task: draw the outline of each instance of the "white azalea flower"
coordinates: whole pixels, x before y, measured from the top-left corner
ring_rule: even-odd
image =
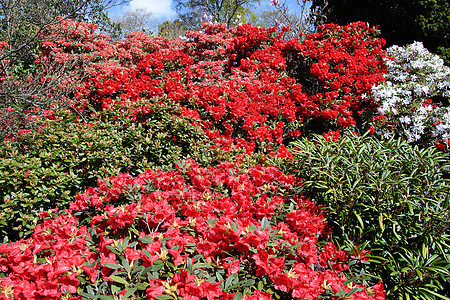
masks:
[[[387,49],[387,54],[393,59],[387,59],[385,63],[387,69],[386,82],[372,88],[372,96],[379,104],[378,112],[385,116],[387,120],[399,125],[404,134],[411,143],[420,140],[426,132],[431,132],[434,137],[447,141],[450,137],[450,111],[448,107],[442,107],[437,104],[430,105],[426,100],[435,96],[450,97],[450,68],[446,67],[440,57],[429,52],[420,41],[403,47],[395,45]],[[387,132],[380,132],[380,134],[387,136]]]

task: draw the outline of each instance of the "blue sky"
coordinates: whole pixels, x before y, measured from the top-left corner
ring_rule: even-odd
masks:
[[[131,0],[133,1],[124,4],[120,6],[114,7],[109,10],[109,16],[119,16],[123,14],[127,9],[146,8],[148,11],[153,13],[158,22],[162,22],[166,20],[171,20],[176,19],[176,14],[173,5],[172,0]],[[270,0],[261,0],[260,8],[270,8]],[[293,11],[297,7],[296,0],[287,0],[288,5]]]
[[[130,9],[132,10],[138,8],[146,8],[148,12],[152,12],[159,21],[170,20],[175,18],[176,14],[172,6],[172,0],[133,0],[120,6],[116,6],[108,10],[110,16],[121,16],[126,10]]]

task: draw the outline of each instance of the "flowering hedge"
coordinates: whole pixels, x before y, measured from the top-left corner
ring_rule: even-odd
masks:
[[[140,99],[165,95],[184,107],[186,116],[198,119],[198,123],[212,139],[225,150],[233,145],[252,153],[257,146],[266,143],[278,145],[289,136],[299,136],[306,125],[312,122],[321,124],[321,128],[328,130],[355,126],[365,111],[375,109],[374,102],[365,99],[363,95],[371,90],[372,86],[384,80],[384,40],[376,37],[376,31],[362,23],[354,23],[344,27],[331,24],[321,26],[316,34],[309,34],[301,40],[293,39],[287,42],[281,39],[282,33],[277,33],[275,28],[265,29],[246,24],[229,30],[222,24],[205,23],[201,32],[186,32],[187,41],[151,37],[141,33],[136,33],[117,43],[110,43],[104,36],[83,30],[71,40],[66,39],[45,44],[50,57],[61,59],[76,54],[87,62],[84,71],[89,75],[84,88],[77,93],[79,106],[94,105],[97,109],[110,107],[114,103],[136,102]],[[310,82],[302,82],[301,77],[314,78],[315,88],[309,88]],[[296,65],[306,64],[309,69],[298,72]]]
[[[74,177],[73,183],[64,182],[68,190],[78,192],[74,201],[57,203],[68,210],[42,211],[37,222],[37,209],[30,211],[36,215],[23,219],[24,225],[37,225],[29,238],[0,245],[1,298],[30,299],[125,299],[130,297],[153,299],[266,299],[275,298],[384,299],[384,286],[380,283],[371,287],[346,277],[348,266],[368,262],[367,253],[347,253],[328,241],[329,230],[319,207],[300,194],[302,182],[288,172],[294,158],[286,146],[293,140],[314,131],[336,140],[341,129],[367,130],[366,116],[376,112],[376,102],[362,96],[384,78],[384,40],[376,38],[376,32],[360,22],[346,26],[326,25],[299,40],[284,41],[275,29],[264,29],[249,25],[228,29],[220,24],[205,24],[200,32],[187,32],[185,40],[173,40],[136,33],[119,42],[112,42],[107,36],[95,33],[93,24],[75,24],[67,20],[60,26],[49,29],[49,40],[42,44],[42,54],[36,60],[37,65],[77,59],[83,63],[74,66],[73,93],[70,104],[77,126],[98,126],[125,140],[136,133],[125,128],[146,128],[141,134],[149,138],[154,128],[166,128],[168,119],[190,125],[185,137],[171,129],[163,140],[175,152],[187,161],[173,166],[165,165],[163,169],[150,169],[135,177],[126,173],[117,174],[117,167],[134,167],[127,164],[102,165],[101,173],[109,175],[84,191],[79,188],[92,182],[91,176],[84,182],[83,171],[96,168],[83,158],[72,157],[79,169],[69,166],[57,170]],[[47,207],[49,200],[7,191],[8,207],[18,208],[25,202],[34,207]],[[141,122],[155,117],[155,111],[168,103],[175,107],[162,121]],[[38,137],[55,124],[52,120],[65,114],[48,114],[49,121],[29,134]],[[214,153],[234,163],[218,162],[207,154],[202,166],[190,159],[202,157],[198,150]],[[12,147],[21,140],[13,136],[6,144],[5,151],[31,153],[30,149]],[[205,135],[211,142],[191,147],[184,142]],[[43,182],[31,187],[31,195],[41,195]],[[124,143],[117,150],[121,156],[129,147],[140,150]],[[59,141],[52,137],[51,147],[60,148]],[[119,124],[126,135],[118,134],[114,124]],[[122,115],[113,113],[113,123],[107,117],[111,111],[120,111]],[[101,127],[102,119],[108,119],[108,126]],[[155,153],[156,141],[147,152]],[[176,158],[171,156],[163,160],[172,163]],[[149,159],[140,152],[138,158]],[[30,120],[37,118],[32,110]],[[130,152],[122,157],[131,159]]]
[[[40,213],[43,220],[29,239],[1,245],[0,267],[5,276],[0,279],[3,289],[1,300],[13,295],[15,299],[70,299],[93,298],[100,295],[116,295],[152,299],[237,299],[268,299],[288,296],[301,299],[314,299],[320,296],[337,297],[348,296],[352,299],[384,299],[384,290],[380,284],[370,288],[353,284],[344,276],[348,256],[333,244],[324,242],[323,237],[327,235],[327,227],[323,215],[315,204],[300,196],[294,191],[302,183],[292,175],[285,175],[274,167],[262,167],[243,169],[234,164],[222,164],[217,167],[202,168],[191,161],[180,163],[174,171],[147,171],[134,178],[126,174],[99,180],[97,188],[90,188],[83,194],[79,194],[63,214],[52,211]]]
[[[119,42],[112,42],[107,36],[95,33],[93,24],[76,24],[66,19],[61,25],[49,30],[49,40],[42,43],[42,53],[36,60],[37,67],[50,63],[63,63],[68,60],[81,61],[73,69],[73,97],[70,101],[73,117],[50,111],[42,112],[49,128],[36,135],[37,129],[24,145],[18,145],[14,139],[1,151],[8,158],[0,174],[0,195],[5,199],[3,219],[0,223],[0,228],[6,236],[15,231],[11,238],[30,234],[35,224],[38,210],[49,208],[49,203],[54,203],[61,207],[67,206],[68,199],[95,182],[95,178],[108,176],[133,169],[144,170],[140,163],[143,159],[162,168],[161,162],[173,163],[175,157],[162,157],[163,152],[198,159],[200,153],[206,153],[205,147],[197,147],[191,142],[204,134],[210,141],[212,154],[230,160],[245,160],[247,155],[253,156],[252,163],[275,157],[281,159],[292,157],[285,147],[296,138],[311,131],[338,136],[337,130],[348,127],[357,130],[367,127],[362,117],[375,111],[374,103],[362,97],[370,87],[383,79],[384,70],[382,45],[384,41],[375,37],[376,32],[362,23],[355,23],[345,27],[334,25],[320,27],[318,33],[285,42],[275,29],[263,29],[247,24],[230,30],[220,24],[205,24],[202,31],[186,33],[187,40],[173,40],[136,33]],[[46,134],[59,126],[54,123],[70,123],[74,117],[89,126],[84,129],[77,124],[75,129],[80,137],[70,140],[71,134]],[[133,152],[126,150],[130,136],[143,141],[153,136],[168,141],[163,145],[169,151],[162,151],[159,143],[132,146]],[[122,157],[121,161],[104,163],[84,151],[106,147],[113,157]],[[184,135],[169,129],[162,137],[155,133],[168,125],[169,120],[189,126]],[[105,134],[117,137],[122,142],[117,142],[114,151],[97,139]],[[56,153],[62,150],[56,164],[42,162],[41,153]],[[160,107],[169,104],[175,109],[167,114],[176,116],[160,116]],[[127,121],[137,125],[142,134],[138,136],[127,127]],[[38,112],[31,110],[29,120],[36,120]],[[56,191],[65,191],[64,196],[58,199]],[[31,179],[45,178],[41,185]],[[23,172],[9,172],[19,166]],[[23,205],[28,207],[27,213],[21,214]],[[206,166],[210,160],[197,161]],[[74,149],[68,159],[68,149]],[[119,131],[109,133],[115,126]],[[304,64],[308,69],[297,69]],[[89,124],[100,124],[90,129]],[[92,170],[99,174],[87,174]],[[107,122],[103,129],[101,122]]]

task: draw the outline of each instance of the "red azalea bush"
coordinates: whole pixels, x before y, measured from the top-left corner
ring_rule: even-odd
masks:
[[[300,82],[305,84],[312,108],[308,108],[312,113],[311,117],[316,117],[315,123],[321,123],[325,120],[331,123],[333,129],[357,126],[361,129],[366,129],[368,118],[373,112],[377,105],[373,99],[368,99],[365,95],[370,93],[373,86],[384,80],[383,75],[387,72],[382,60],[385,56],[385,51],[381,48],[386,44],[383,39],[376,38],[377,30],[373,28],[369,28],[361,22],[356,22],[344,27],[332,24],[322,25],[316,33],[307,35],[305,39],[300,43],[294,39],[289,41],[287,45],[290,51],[289,63],[293,69],[292,75]]]
[[[42,212],[43,223],[38,226],[30,239],[0,246],[0,268],[5,276],[0,279],[3,290],[0,299],[7,299],[12,296],[16,299],[68,299],[93,298],[100,295],[110,295],[152,299],[236,299],[266,299],[290,297],[302,299],[315,299],[319,297],[355,299],[384,299],[384,290],[381,284],[369,288],[351,283],[346,277],[348,255],[322,239],[328,235],[325,218],[316,205],[296,192],[302,181],[271,166],[242,169],[235,164],[222,164],[216,167],[202,168],[189,160],[172,171],[147,171],[134,178],[126,174],[99,180],[97,188],[90,188],[83,194],[79,194],[64,213]]]
[[[361,96],[383,79],[383,40],[375,37],[375,31],[358,22],[347,26],[327,25],[302,40],[283,41],[275,29],[264,29],[249,25],[228,29],[220,24],[204,24],[201,32],[186,32],[186,40],[173,40],[136,33],[119,42],[112,42],[107,36],[94,33],[95,27],[90,24],[78,24],[65,20],[62,25],[49,29],[50,40],[42,44],[42,54],[35,62],[40,64],[78,60],[70,105],[79,120],[102,119],[102,113],[126,106],[130,125],[152,112],[152,107],[144,103],[169,100],[181,109],[177,115],[202,132],[212,141],[211,151],[219,151],[237,164],[224,163],[201,167],[191,160],[173,170],[147,170],[136,178],[124,173],[100,180],[97,188],[88,188],[84,194],[78,194],[63,213],[53,211],[41,213],[42,221],[30,238],[0,246],[1,298],[30,299],[90,299],[110,295],[123,300],[129,297],[153,299],[291,299],[385,299],[382,284],[367,287],[346,278],[347,262],[360,263],[367,259],[362,255],[351,256],[327,241],[329,231],[320,208],[300,195],[301,180],[272,166],[267,166],[275,160],[286,171],[293,157],[286,146],[296,138],[311,131],[323,133],[330,139],[339,139],[339,129],[351,127],[365,131],[365,116],[373,113],[376,104]],[[245,166],[239,162],[252,155],[261,159]],[[78,179],[71,188],[77,190]]]
[[[70,77],[72,89],[69,104],[75,116],[83,123],[89,124],[92,119],[109,119],[108,111],[124,107],[125,118],[135,123],[154,113],[153,105],[173,103],[182,111],[175,117],[184,119],[193,128],[189,132],[202,131],[211,141],[210,150],[214,153],[220,152],[229,161],[242,161],[246,155],[254,156],[252,164],[274,158],[288,160],[292,158],[286,146],[301,135],[313,131],[337,138],[337,130],[347,127],[366,131],[364,119],[375,111],[372,101],[362,97],[369,87],[381,81],[384,70],[382,45],[384,41],[375,37],[376,32],[360,23],[343,26],[331,25],[321,26],[316,34],[305,36],[303,40],[284,41],[276,30],[259,28],[248,24],[231,29],[219,24],[204,24],[202,31],[186,33],[186,40],[173,40],[136,33],[119,42],[112,42],[106,35],[94,33],[95,25],[64,20],[61,25],[48,29],[49,40],[42,43],[42,53],[36,60],[36,66],[76,61]],[[0,221],[0,226],[9,226],[7,220],[16,218],[21,203],[31,207],[40,199],[32,196],[48,192],[39,190],[39,185],[25,185],[33,190],[18,194],[16,190],[7,187],[12,175],[7,169],[24,163],[17,159],[9,159],[0,175],[0,183],[7,211],[5,222]],[[26,156],[39,155],[41,146],[33,145],[33,149],[20,147],[14,139],[7,146],[5,157],[18,157],[16,151]],[[86,181],[86,174],[74,173],[75,179],[66,188],[73,194],[96,181],[92,176]],[[36,220],[36,208],[31,217],[27,215],[12,227],[20,231]],[[66,177],[72,176],[73,166],[83,167],[87,162],[74,156],[70,166],[62,170]],[[26,164],[27,172],[14,175],[13,182],[29,182],[24,174],[34,173],[33,168],[39,168],[36,164]],[[55,113],[48,114],[29,111],[29,122],[42,116],[48,119],[55,119]],[[73,146],[73,142],[62,139],[53,146],[58,149]],[[105,168],[102,177],[116,174],[117,167]],[[195,149],[183,149],[184,158],[197,156],[191,154]],[[36,173],[55,174],[54,170],[44,164],[46,169]],[[62,199],[59,204],[60,208],[67,205],[67,199]],[[174,134],[173,143],[178,145],[179,139]],[[36,205],[37,210],[48,205]],[[288,163],[282,167],[287,171]],[[150,135],[151,127],[145,133]],[[194,138],[186,135],[186,140]]]
[[[72,42],[65,39],[45,44],[49,56],[55,58],[77,55],[86,62],[83,71],[88,74],[88,79],[83,81],[85,88],[77,93],[79,106],[83,108],[89,104],[98,109],[110,107],[113,102],[137,102],[140,98],[166,96],[185,107],[187,116],[197,115],[198,123],[218,146],[225,151],[232,147],[244,148],[248,152],[269,149],[300,135],[305,128],[324,131],[359,125],[359,129],[366,129],[365,114],[369,115],[376,110],[375,102],[362,96],[371,91],[372,86],[382,81],[385,71],[384,62],[383,39],[376,38],[376,31],[360,22],[346,26],[328,25],[320,26],[316,34],[308,34],[303,40],[293,39],[287,42],[281,39],[282,33],[277,33],[275,28],[264,29],[247,24],[229,30],[222,24],[204,23],[202,31],[186,33],[187,41],[151,37],[141,33],[136,33],[117,43],[109,42],[105,36],[84,30]]]

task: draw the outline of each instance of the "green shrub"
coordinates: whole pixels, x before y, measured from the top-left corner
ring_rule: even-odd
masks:
[[[0,155],[2,159],[0,163],[0,235],[6,241],[26,237],[31,233],[38,220],[39,212],[57,207],[64,209],[77,193],[97,184],[97,179],[127,172],[134,176],[149,168],[170,168],[174,162],[187,157],[191,157],[203,165],[214,164],[218,156],[210,151],[209,141],[200,128],[190,124],[187,119],[180,116],[181,108],[163,99],[155,99],[133,106],[92,114],[88,124],[82,123],[72,112],[61,112],[56,115],[57,120],[46,120],[35,124],[40,127],[31,134],[24,135],[19,142],[4,142],[0,147]],[[135,108],[139,106],[145,107],[147,112]]]
[[[445,299],[444,295],[449,296],[450,269],[449,224],[450,185],[448,179],[449,156],[439,152],[434,148],[421,149],[408,145],[405,141],[393,139],[387,140],[380,140],[368,135],[358,137],[354,134],[347,134],[336,141],[328,141],[320,136],[296,142],[294,154],[298,159],[298,175],[305,180],[304,191],[312,200],[324,205],[328,212],[328,222],[333,228],[333,239],[352,252],[357,252],[355,248],[372,250],[371,258],[363,268],[352,268],[356,278],[371,281],[381,279],[385,285],[390,299]]]

